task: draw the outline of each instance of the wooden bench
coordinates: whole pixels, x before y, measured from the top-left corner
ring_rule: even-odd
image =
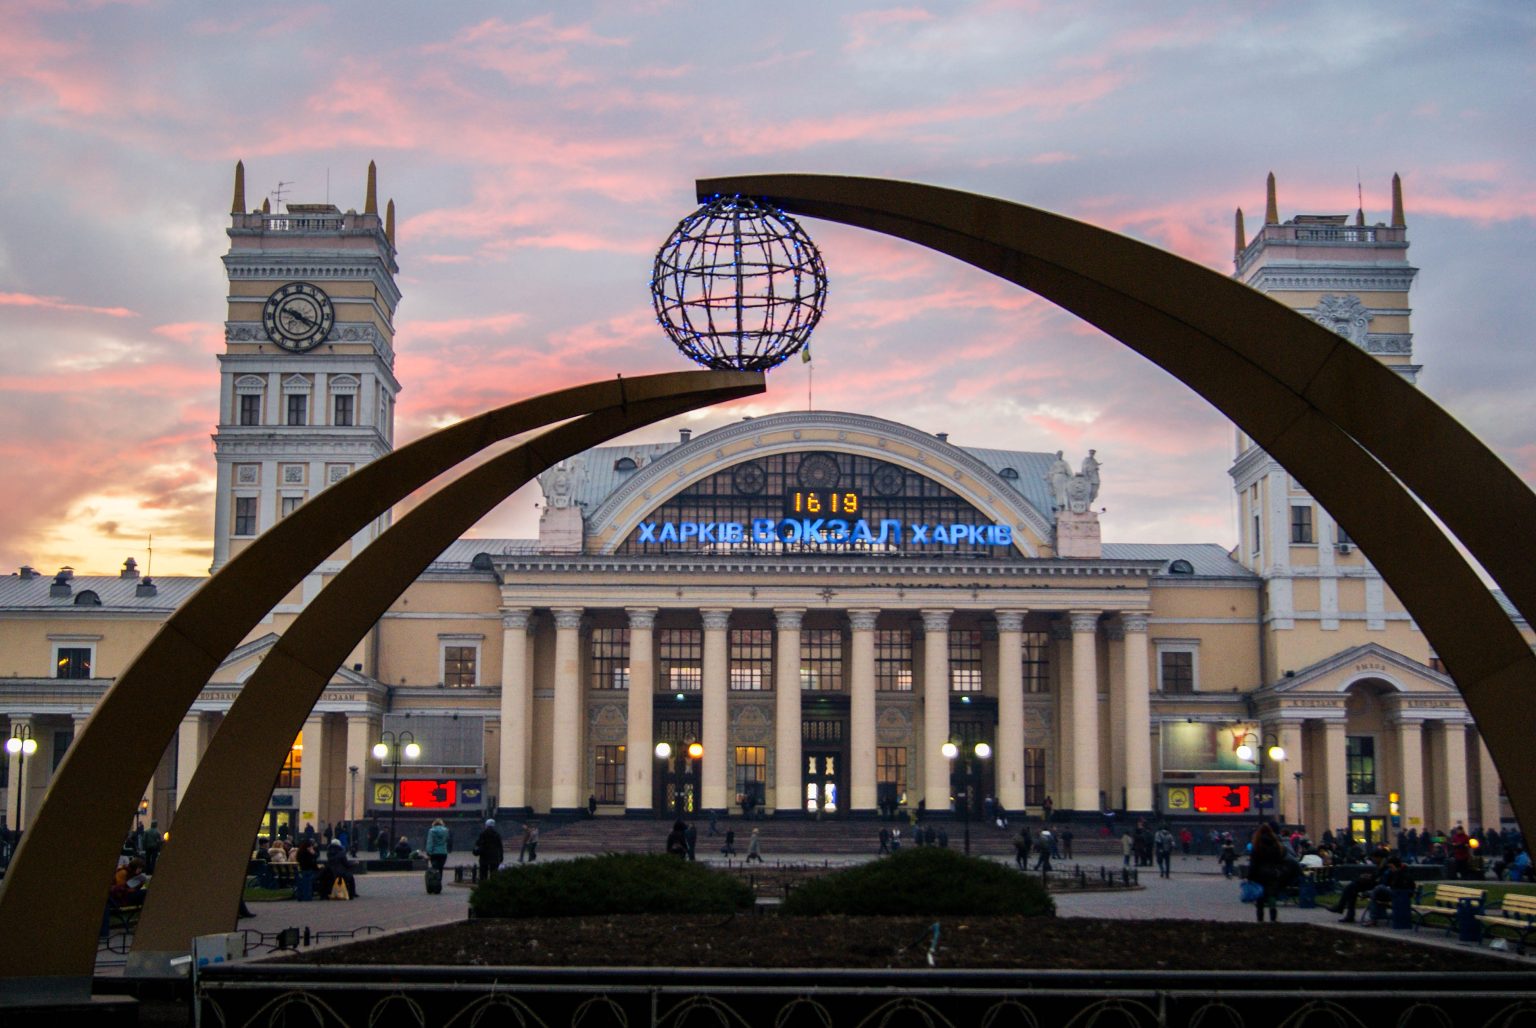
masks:
[[[1459,905],[1462,900],[1470,900],[1476,913],[1481,914],[1486,904],[1487,890],[1464,886],[1442,883],[1436,885],[1427,902],[1423,902],[1422,892],[1411,908],[1411,915],[1415,928],[1427,924],[1432,919],[1443,919],[1446,931],[1450,932],[1457,927],[1456,918]]]
[[[1503,897],[1498,913],[1485,913],[1477,915],[1477,920],[1483,924],[1485,937],[1491,935],[1498,937],[1497,932],[1502,929],[1514,932],[1518,943],[1517,953],[1524,955],[1528,937],[1536,932],[1536,894],[1510,892]]]

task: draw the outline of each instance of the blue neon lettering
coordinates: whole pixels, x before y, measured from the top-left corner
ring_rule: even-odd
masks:
[[[911,524],[912,536],[911,542],[914,544],[926,544],[930,542],[929,536],[930,528],[928,525]]]
[[[722,541],[730,543],[739,543],[743,541],[745,533],[745,526],[740,523],[734,522],[721,524],[721,535]]]
[[[852,535],[852,542],[856,544],[861,542],[872,543],[874,538],[867,521],[860,519],[854,523]]]
[[[994,538],[997,545],[1012,545],[1011,525],[999,524],[994,526]]]
[[[880,525],[880,534],[877,540],[877,545],[899,545],[901,534],[901,528],[902,524],[899,519],[882,519]]]
[[[850,539],[850,530],[846,520],[838,519],[828,520],[826,524],[828,534],[827,538],[830,543],[847,543]]]
[[[656,531],[657,527],[656,523],[641,523],[639,526],[640,533],[639,542],[643,543],[656,541]]]
[[[683,522],[679,529],[679,541],[685,541],[689,539],[697,539],[699,534],[699,524],[694,522]]]
[[[791,519],[786,519],[778,524],[778,535],[784,542],[798,542],[802,540],[801,522]]]
[[[720,541],[717,535],[718,523],[700,523],[699,530],[699,539],[701,543],[714,543]]]
[[[771,543],[777,541],[776,524],[772,519],[759,518],[752,521],[752,538],[755,543]]]
[[[675,542],[679,542],[677,527],[675,523],[668,522],[662,525],[659,537],[659,542],[665,542],[670,541]]]
[[[934,543],[940,543],[947,544],[950,542],[950,538],[943,524],[932,526],[931,536]]]

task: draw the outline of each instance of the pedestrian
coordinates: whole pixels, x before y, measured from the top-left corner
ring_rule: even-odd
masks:
[[[697,834],[695,822],[689,822],[685,831],[686,854],[687,860],[691,862],[696,860],[696,850]]]
[[[937,832],[937,840],[939,847],[947,849],[949,844],[949,838],[945,829],[941,825]]]
[[[1069,826],[1063,828],[1059,834],[1061,852],[1065,859],[1069,860],[1073,859],[1073,844],[1074,834]]]
[[[158,828],[158,820],[152,820],[149,827],[143,835],[144,856],[146,873],[152,876],[155,872],[158,860],[163,844],[163,837]]]
[[[1124,868],[1129,868],[1131,865],[1135,842],[1131,829],[1127,826],[1121,838],[1122,856]]]
[[[760,851],[760,839],[759,830],[755,828],[752,831],[746,861],[749,863],[755,860],[760,863],[764,861]]]
[[[924,845],[930,847],[936,845],[938,840],[937,833],[933,825],[929,824],[924,830]]]
[[[712,809],[708,812],[708,835],[712,837],[718,834],[718,812]]]
[[[1028,859],[1032,843],[1031,834],[1027,824],[1023,824],[1013,840],[1015,851],[1015,863],[1019,870],[1023,871],[1028,869]]]
[[[529,863],[536,862],[537,858],[537,848],[539,843],[540,829],[536,823],[529,823],[525,832],[524,845]]]
[[[1051,871],[1051,858],[1054,847],[1053,833],[1047,829],[1043,829],[1037,838],[1035,846],[1038,857],[1035,870],[1047,872]]]
[[[677,819],[665,840],[665,850],[668,855],[675,856],[682,860],[687,858],[686,826],[682,820]]]
[[[1285,850],[1272,828],[1266,822],[1252,836],[1252,848],[1247,878],[1261,887],[1262,893],[1255,902],[1256,918],[1261,923],[1264,919],[1264,911],[1267,906],[1271,923],[1277,920],[1276,904],[1286,860]]]
[[[878,855],[889,855],[891,834],[888,828],[882,826],[879,832],[879,844]]]
[[[381,829],[376,841],[380,859],[384,860],[389,858],[392,842],[391,833],[386,829]]]
[[[1171,856],[1176,842],[1172,832],[1164,825],[1154,836],[1154,846],[1157,864],[1160,876],[1166,878],[1171,877]]]
[[[598,802],[595,794],[589,794],[587,805],[588,818],[595,817],[598,806]]]
[[[503,861],[503,845],[502,838],[496,827],[495,819],[488,819],[473,848],[473,855],[478,856],[478,881],[484,882],[499,868]]]
[[[721,851],[728,859],[732,857],[737,853],[734,844],[735,833],[733,829],[727,829],[724,838],[724,844]]]
[[[1182,852],[1182,856],[1187,858],[1191,853],[1192,844],[1194,836],[1189,827],[1184,827],[1179,834],[1179,840]]]
[[[1223,869],[1224,877],[1229,879],[1233,876],[1236,857],[1236,851],[1232,841],[1229,838],[1223,841],[1219,853],[1219,859]]]
[[[529,824],[525,822],[521,824],[522,834],[518,862],[521,864],[526,861],[528,845],[527,840],[529,828]]]
[[[1047,794],[1042,804],[1043,814],[1043,819],[1047,822],[1051,821],[1054,804],[1051,796]]]

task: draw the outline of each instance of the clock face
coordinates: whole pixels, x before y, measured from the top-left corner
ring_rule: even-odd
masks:
[[[330,299],[323,290],[311,284],[299,282],[285,285],[273,292],[266,302],[263,314],[263,324],[268,337],[280,347],[293,352],[304,352],[312,349],[325,340],[334,323],[334,310]]]

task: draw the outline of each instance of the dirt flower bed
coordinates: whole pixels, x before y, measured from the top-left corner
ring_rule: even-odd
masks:
[[[744,914],[733,917],[627,916],[472,920],[316,950],[284,959],[307,963],[496,966],[587,966],[928,968],[935,919],[903,917],[788,917]],[[1313,925],[978,916],[938,919],[939,939],[932,966],[955,968],[1212,970],[1473,971],[1528,973],[1528,965],[1470,952],[1411,944],[1391,936],[1339,931]]]

